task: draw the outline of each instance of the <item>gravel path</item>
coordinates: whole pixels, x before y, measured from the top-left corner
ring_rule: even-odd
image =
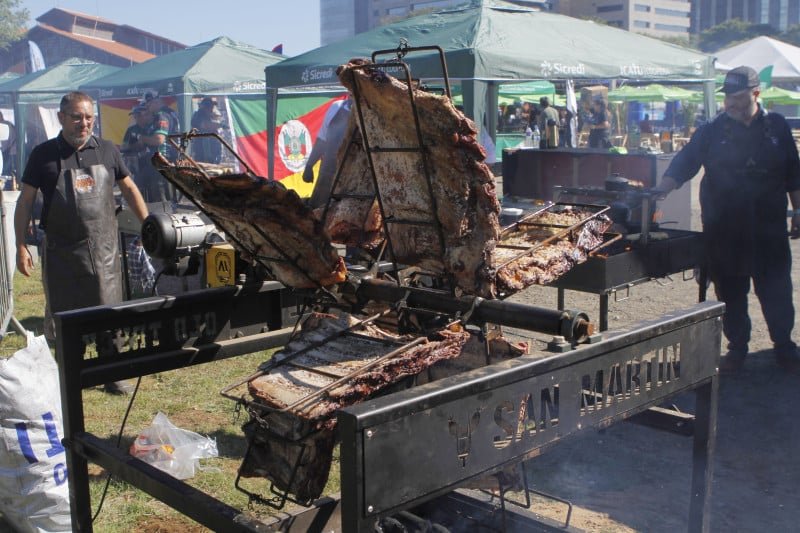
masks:
[[[796,421],[796,402],[800,376],[784,374],[776,367],[767,330],[757,301],[751,291],[750,310],[753,326],[750,355],[742,372],[734,376],[723,376],[720,381],[718,420],[711,512],[711,531],[797,531],[800,523],[800,455],[794,450],[800,440],[800,426]],[[692,439],[632,424],[618,423],[605,430],[589,429],[528,462],[528,476],[533,488],[567,499],[575,505],[571,525],[590,531],[630,531],[667,532],[687,530],[690,491]],[[689,306],[697,301],[697,282],[679,274],[667,279],[656,280],[633,287],[628,295],[618,294],[618,300],[610,299],[609,330]],[[567,291],[566,308],[586,311],[595,322],[598,316],[598,295]],[[514,300],[546,307],[556,307],[556,289],[536,287],[515,296]],[[554,519],[565,519],[566,506],[536,497],[533,510]],[[793,274],[796,307],[800,275],[800,240],[792,240]],[[683,411],[693,412],[694,394],[687,394],[674,401]],[[700,230],[698,208],[694,208],[692,229]],[[800,340],[800,314],[796,314],[795,341]],[[700,179],[690,181],[695,199]],[[528,335],[535,344],[542,339]]]

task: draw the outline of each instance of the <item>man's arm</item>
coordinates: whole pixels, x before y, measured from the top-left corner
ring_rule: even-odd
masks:
[[[132,179],[128,176],[116,181],[120,190],[128,205],[141,224],[148,215],[148,212],[146,204],[138,188]]]
[[[142,135],[139,140],[144,144],[150,147],[157,147],[166,142],[166,134],[155,132],[150,135]]]
[[[702,166],[709,141],[710,130],[707,125],[698,128],[689,141],[674,157],[657,186],[652,190],[663,193],[658,198],[663,200],[670,192],[678,187],[684,182],[696,175]]]
[[[31,274],[34,268],[32,258],[26,244],[26,235],[31,219],[32,208],[37,194],[37,189],[27,183],[23,183],[21,193],[19,197],[15,208],[14,223],[16,243],[16,259],[17,269],[28,278]]]

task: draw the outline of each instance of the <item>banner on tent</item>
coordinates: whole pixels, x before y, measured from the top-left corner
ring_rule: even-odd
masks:
[[[310,197],[315,183],[305,183],[302,179],[303,170],[327,111],[333,102],[345,96],[332,97],[328,95],[300,95],[298,96],[282,96],[279,100],[276,114],[275,147],[275,165],[274,178],[290,189],[294,190],[302,197]],[[229,101],[231,117],[235,135],[234,142],[238,154],[257,175],[267,176],[267,161],[266,102],[262,96],[258,97],[231,97]]]

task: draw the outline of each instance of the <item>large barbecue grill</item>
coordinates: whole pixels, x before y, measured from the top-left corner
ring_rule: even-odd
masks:
[[[688,277],[684,274],[684,281],[698,275],[698,301],[705,301],[704,247],[701,234],[695,231],[672,229],[654,220],[656,202],[661,193],[647,188],[628,185],[626,179],[618,177],[606,180],[606,188],[554,185],[554,195],[555,199],[572,198],[590,199],[607,203],[610,207],[611,217],[615,224],[611,228],[619,233],[606,236],[608,244],[590,252],[587,260],[552,283],[558,289],[557,304],[559,309],[564,308],[565,290],[574,290],[599,295],[599,328],[602,332],[608,329],[609,299],[621,292],[628,293],[634,285],[652,280],[686,272],[690,273]]]
[[[544,308],[471,295],[460,289],[455,274],[447,270],[447,236],[437,210],[433,178],[417,111],[413,118],[418,146],[373,146],[356,88],[355,105],[374,195],[354,197],[378,202],[386,244],[361,276],[353,271],[336,283],[322,283],[298,255],[248,220],[223,225],[240,250],[278,276],[315,282],[289,293],[279,283],[229,287],[57,314],[56,320],[74,527],[82,531],[91,531],[87,465],[90,460],[215,531],[370,531],[401,527],[409,531],[434,518],[439,531],[488,527],[508,531],[530,531],[543,525],[529,514],[507,505],[505,475],[509,469],[579,430],[624,420],[684,391],[697,391],[697,413],[689,521],[691,530],[706,529],[716,402],[716,357],[720,343],[722,305],[706,303],[626,330],[597,335],[587,313]],[[222,393],[247,408],[249,448],[240,472],[269,478],[259,486],[237,479],[235,483],[255,501],[282,508],[288,500],[307,506],[307,510],[261,524],[227,505],[111,447],[85,431],[80,390],[102,383],[203,363],[280,346],[285,348],[257,371],[226,387]],[[546,205],[501,232],[499,270],[525,264],[517,278],[509,274],[506,288],[521,277],[544,284],[558,267],[567,269],[602,242],[608,208],[592,204],[560,203]],[[410,219],[395,218],[396,201],[381,190],[386,184],[371,156],[403,152],[420,153],[434,217]],[[432,228],[439,240],[432,253],[434,268],[406,268],[392,233],[392,226]],[[552,339],[547,348],[499,358],[490,346],[503,326],[524,329]],[[213,219],[221,217],[212,202],[222,192],[198,163],[188,161],[192,174],[180,189]],[[415,371],[408,370],[412,353],[425,346],[438,348],[459,335],[479,343],[477,363],[463,364],[463,352],[436,360],[415,361]],[[321,487],[314,470],[329,467],[334,435],[341,445],[341,498],[314,501]],[[86,359],[84,342],[110,333],[120,340],[121,354]],[[357,66],[382,80],[383,68],[398,68],[405,73],[412,110],[415,103],[412,78],[402,55],[416,50],[404,47],[397,61]],[[498,497],[488,501],[477,493],[455,490],[466,484],[483,487],[491,475]],[[236,183],[260,194],[266,186],[246,176]],[[252,241],[259,234],[277,254],[267,255]],[[393,264],[387,276],[376,276],[378,262],[387,259]],[[299,329],[297,317],[316,311]],[[530,495],[524,470],[520,476],[528,501]],[[334,201],[350,197],[334,187]],[[444,359],[457,362],[454,367],[441,369]],[[371,387],[367,394],[353,399],[354,392]],[[247,386],[250,398],[238,390]]]

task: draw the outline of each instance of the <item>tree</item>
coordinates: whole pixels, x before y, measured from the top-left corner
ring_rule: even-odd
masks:
[[[743,21],[739,19],[731,19],[701,32],[699,42],[699,48],[705,52],[713,52],[736,43],[764,35],[769,36],[775,36],[779,32],[767,24],[757,24]]]
[[[679,46],[686,48],[697,49],[698,44],[696,39],[691,35],[687,37],[679,36],[657,36],[644,33],[646,34],[642,34],[648,37],[655,38],[662,41]]]
[[[789,27],[786,31],[778,36],[780,40],[796,46],[800,46],[800,25],[794,25]]]
[[[23,36],[25,32],[25,27],[29,18],[29,13],[27,9],[20,7],[21,0],[0,0],[0,50],[6,50],[9,45]]]

